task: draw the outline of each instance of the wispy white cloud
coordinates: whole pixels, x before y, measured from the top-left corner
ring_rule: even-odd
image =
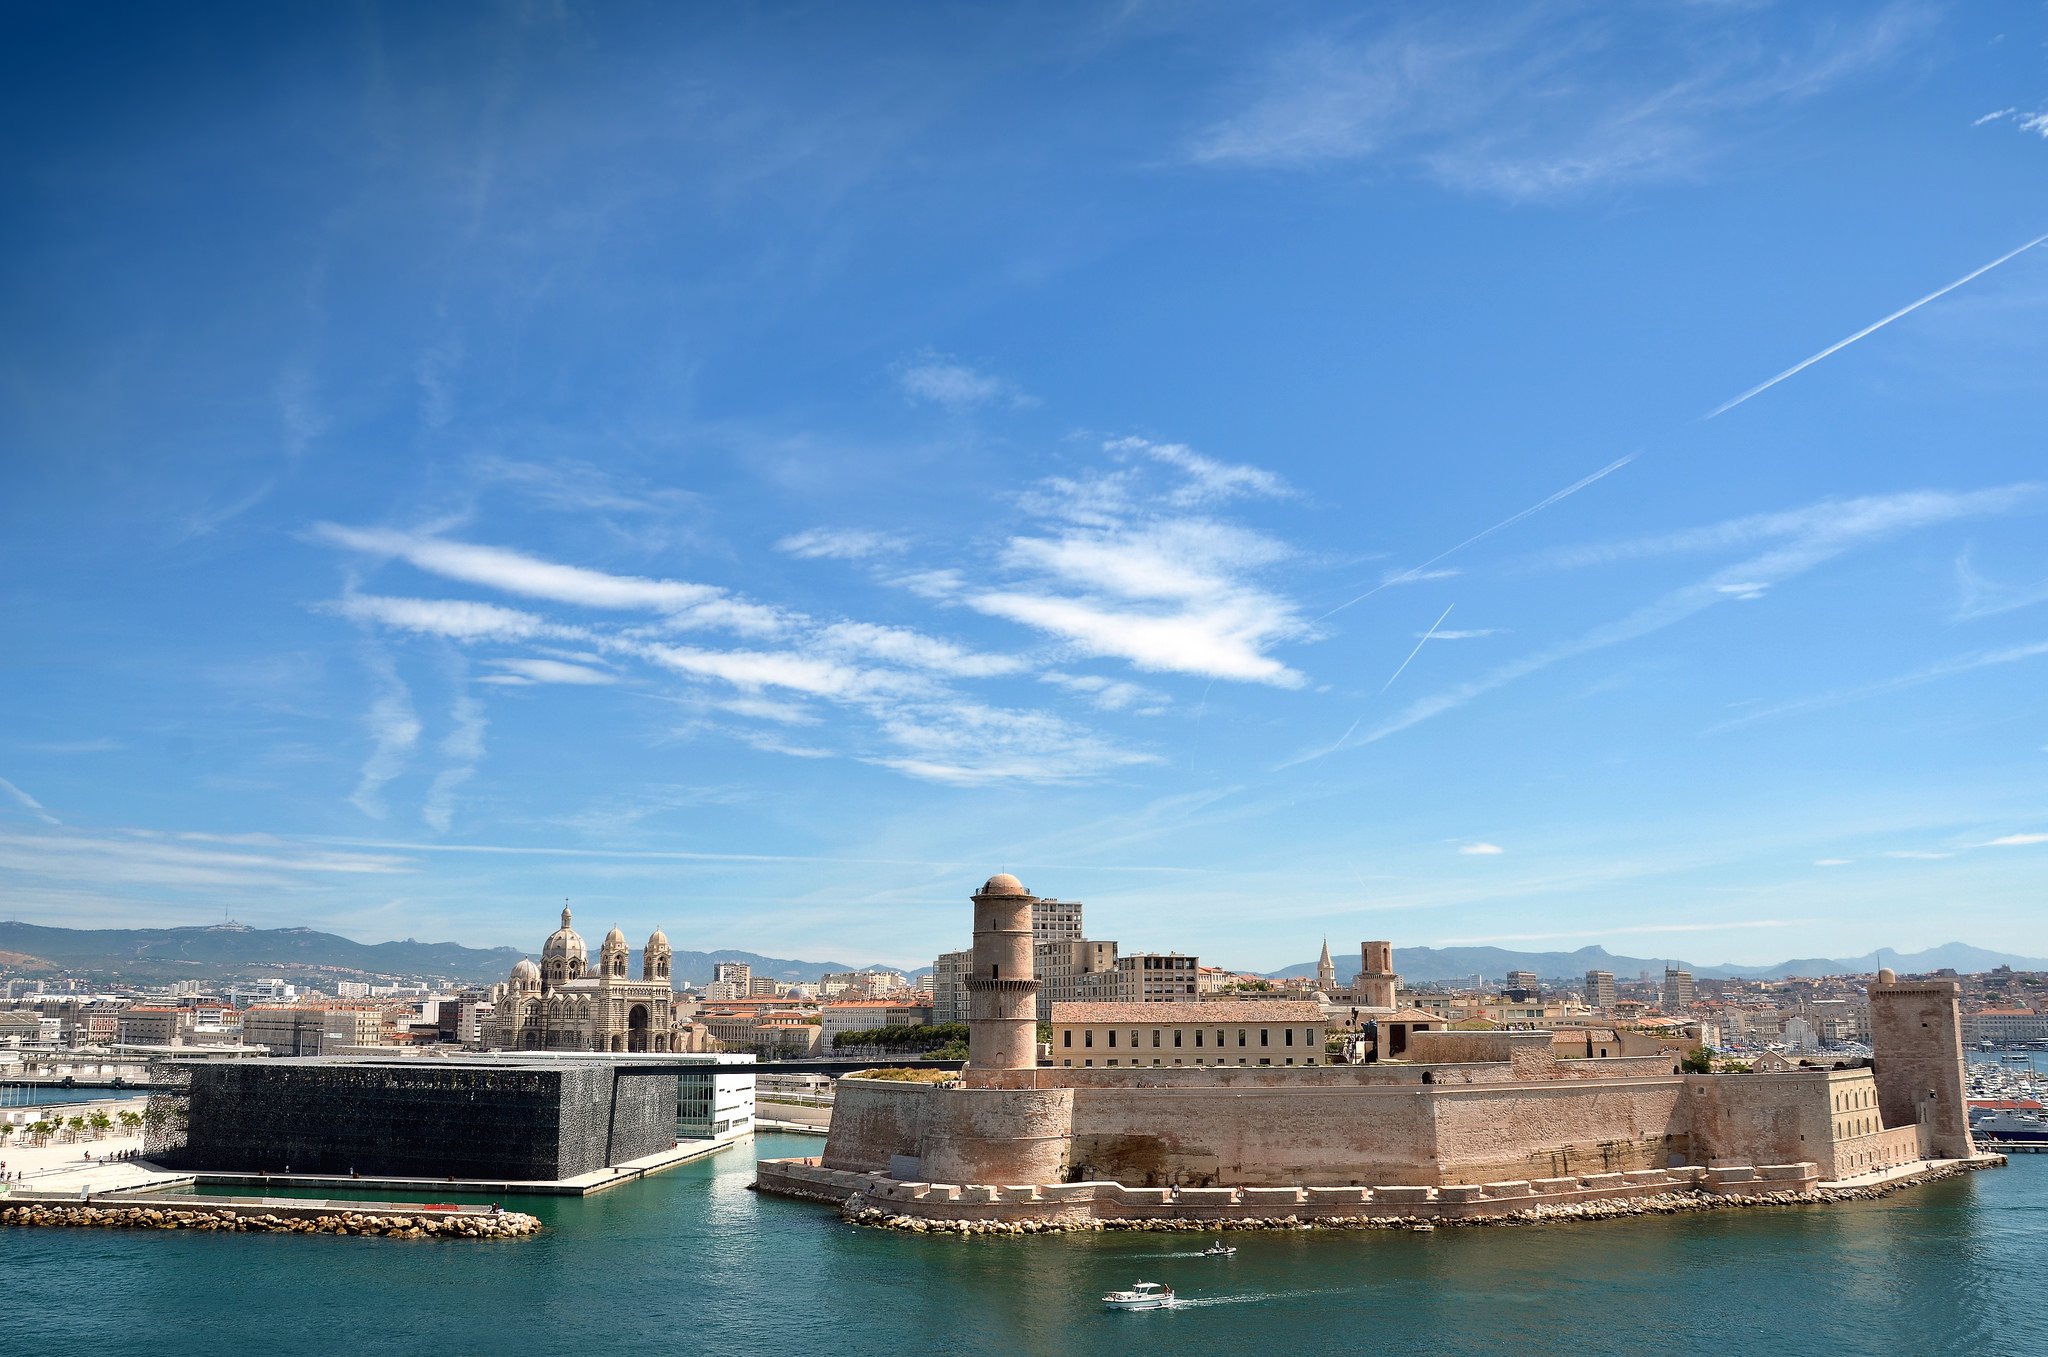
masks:
[[[826,626],[817,634],[817,643],[826,650],[867,656],[908,668],[955,677],[988,677],[1022,672],[1029,665],[1017,657],[975,653],[948,641],[905,628],[844,621]]]
[[[1972,120],[1971,126],[1975,127],[1980,126],[2009,117],[2017,112],[2017,107],[2010,107],[1991,112]]]
[[[2018,586],[2009,586],[1990,580],[1975,570],[1967,553],[1958,554],[1955,564],[1959,597],[1954,616],[1960,621],[1973,620],[2030,607],[2048,601],[2048,581]]]
[[[563,633],[565,629],[550,624],[534,614],[485,603],[470,601],[348,594],[328,608],[353,621],[460,641],[516,641]]]
[[[1228,463],[1197,452],[1182,443],[1160,443],[1137,437],[1125,437],[1107,441],[1104,449],[1114,455],[1141,455],[1178,469],[1186,476],[1184,483],[1166,492],[1167,502],[1184,508],[1248,497],[1289,498],[1296,492],[1278,473],[1249,465]]]
[[[1986,846],[2010,847],[2048,844],[2048,833],[2031,832],[2006,835],[1990,840]]]
[[[1131,711],[1140,715],[1156,715],[1165,711],[1170,701],[1165,694],[1132,682],[1111,679],[1100,675],[1076,675],[1050,669],[1040,675],[1038,680],[1087,697],[1095,707],[1109,711]]]
[[[1639,35],[1643,52],[1630,62],[1613,62],[1614,18],[1528,8],[1491,10],[1484,16],[1400,19],[1362,35],[1356,20],[1292,42],[1272,54],[1240,105],[1193,138],[1186,155],[1200,165],[1286,170],[1356,161],[1409,170],[1465,190],[1519,200],[1554,198],[1604,185],[1692,175],[1773,114],[1890,64],[1922,25],[1920,10],[1899,6],[1860,14],[1853,23],[1814,24],[1803,41],[1760,47],[1743,22],[1702,7],[1677,17],[1661,10],[1659,25]]]
[[[1753,724],[1903,690],[1980,670],[2048,656],[2048,641],[2044,641],[1953,656],[1926,667],[1879,681],[1753,710],[1708,727],[1705,733],[1713,734]]]
[[[1498,533],[1540,513],[1629,465],[1635,458],[1634,453],[1617,459],[1521,510],[1483,529],[1409,570],[1392,572],[1374,587],[1337,605],[1314,620],[1321,622],[1395,585],[1429,577],[1425,573],[1438,563]]]
[[[1873,537],[1956,520],[2024,512],[2040,507],[2042,486],[2031,483],[2019,483],[1985,490],[1964,492],[1926,490],[1844,499],[1827,499],[1793,510],[1742,516],[1706,526],[1640,536],[1614,542],[1565,548],[1541,558],[1544,564],[1567,568],[1742,549],[1766,543],[1804,539],[1845,540]]]
[[[543,463],[483,455],[471,462],[472,471],[487,484],[509,488],[530,502],[554,511],[579,515],[634,516],[676,515],[699,507],[701,496],[677,487],[656,485],[627,477],[583,461],[559,457]]]
[[[1117,473],[1047,479],[1020,500],[1027,511],[1044,520],[1041,532],[1010,537],[1001,560],[1017,577],[1004,587],[963,586],[958,599],[978,611],[1047,632],[1080,654],[1126,660],[1136,668],[1290,687],[1301,686],[1303,677],[1269,652],[1277,645],[1311,635],[1294,605],[1258,581],[1292,554],[1287,546],[1262,534],[1190,510],[1189,490],[1202,499],[1275,490],[1253,490],[1245,477],[1202,468],[1192,472],[1179,456],[1159,460],[1183,473],[1183,479],[1159,490],[1130,466]]]
[[[60,820],[52,814],[35,798],[16,784],[4,778],[0,778],[0,791],[4,793],[24,810],[46,825],[57,826],[61,824]]]
[[[515,686],[537,684],[556,684],[578,686],[600,686],[616,684],[619,680],[618,674],[588,664],[545,658],[527,657],[491,661],[499,673],[485,676],[479,681],[504,686]]]
[[[1036,400],[1008,379],[978,370],[951,357],[927,350],[896,365],[892,371],[900,389],[912,402],[935,405],[958,411],[995,403],[1014,408],[1021,408],[1036,404]]]
[[[1851,865],[1853,860],[1842,858],[1823,858],[1815,860],[1814,865],[1820,867],[1835,867]]]
[[[1782,517],[1799,525],[1783,533],[1762,553],[1725,568],[1696,583],[1675,589],[1624,617],[1501,666],[1482,677],[1419,700],[1362,736],[1364,744],[1383,740],[1555,664],[1654,633],[1734,598],[1723,586],[1741,583],[1751,590],[1780,585],[1851,550],[1923,527],[2009,511],[2032,496],[2035,487],[2023,485],[1972,493],[1918,492],[1850,501],[1825,501]],[[1727,524],[1703,531],[1709,535],[1730,536]]]
[[[510,594],[587,608],[658,612],[679,623],[706,617],[709,624],[730,624],[739,630],[774,629],[774,614],[734,600],[720,587],[676,579],[646,579],[637,575],[614,575],[498,547],[382,528],[347,528],[341,524],[314,524],[314,537],[374,557],[394,557],[428,573]]]
[[[972,702],[904,706],[886,712],[881,719],[884,732],[899,751],[871,760],[919,779],[964,786],[1003,782],[1061,783],[1091,779],[1118,768],[1161,762],[1156,755],[1122,748],[1057,716],[1042,712],[1007,710]]]
[[[31,878],[105,888],[117,887],[153,891],[209,891],[222,888],[303,889],[309,881],[327,877],[386,876],[412,871],[410,860],[400,856],[308,848],[261,836],[191,836],[133,830],[30,832],[0,831],[0,870]]]
[[[861,560],[902,551],[905,545],[901,538],[874,530],[847,528],[815,528],[784,537],[775,544],[777,550],[805,559]]]
[[[455,674],[456,689],[451,704],[451,728],[440,743],[439,751],[448,763],[433,779],[423,804],[422,819],[433,831],[446,833],[452,822],[457,790],[472,778],[485,753],[484,738],[487,723],[483,707],[466,689],[464,673],[458,664]]]
[[[1457,850],[1461,855],[1476,856],[1495,856],[1502,855],[1505,851],[1501,846],[1488,842],[1471,842],[1462,846]]]
[[[382,795],[385,787],[403,773],[422,731],[407,685],[403,682],[390,658],[379,650],[366,652],[364,662],[376,693],[363,720],[373,745],[363,765],[356,788],[348,800],[366,815],[381,820],[387,814]]]
[[[1437,630],[1431,633],[1417,633],[1418,637],[1436,640],[1455,640],[1480,639],[1504,633],[1508,629],[1500,628],[1483,628],[1479,629],[1447,629]]]

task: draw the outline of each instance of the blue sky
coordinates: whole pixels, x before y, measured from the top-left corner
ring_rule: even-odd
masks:
[[[1755,961],[1949,941],[2048,954],[2048,245],[2025,251],[1724,410],[1726,403],[2048,231],[2048,12],[2038,5],[1377,6],[1113,6],[13,7],[4,20],[7,208],[0,215],[0,915],[67,924],[304,923],[354,935],[536,945],[565,896],[591,926],[666,927],[679,946],[913,963],[965,941],[968,890],[993,869],[1090,906],[1092,934],[1264,970],[1373,937]]]

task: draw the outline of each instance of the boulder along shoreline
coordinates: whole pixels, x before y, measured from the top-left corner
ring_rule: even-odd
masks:
[[[423,1214],[340,1212],[303,1217],[208,1208],[186,1210],[146,1205],[22,1204],[0,1208],[0,1226],[103,1228],[349,1235],[415,1239],[510,1239],[536,1235],[542,1228],[538,1218],[513,1211],[497,1216],[472,1215],[439,1217]]]
[[[867,1204],[863,1194],[853,1194],[841,1207],[842,1218],[861,1226],[913,1232],[970,1236],[1006,1236],[1115,1231],[1150,1232],[1208,1232],[1262,1230],[1403,1230],[1427,1232],[1437,1229],[1527,1225],[1725,1210],[1756,1206],[1795,1207],[1875,1200],[1896,1192],[2004,1163],[1998,1158],[1944,1165],[1910,1177],[1857,1187],[1742,1195],[1723,1195],[1694,1190],[1638,1197],[1538,1206],[1519,1211],[1490,1216],[1357,1216],[1305,1218],[1297,1215],[1215,1220],[1120,1218],[1053,1221],[938,1220],[890,1213]]]

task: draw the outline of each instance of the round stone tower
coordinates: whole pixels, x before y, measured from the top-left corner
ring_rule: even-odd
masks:
[[[975,895],[971,971],[965,980],[969,1003],[969,1059],[962,1076],[970,1086],[1001,1087],[1019,1085],[1036,1067],[1037,989],[1033,960],[1033,897],[1013,875],[996,874]]]

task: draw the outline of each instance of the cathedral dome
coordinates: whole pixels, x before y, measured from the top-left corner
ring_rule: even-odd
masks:
[[[978,894],[989,896],[1025,896],[1028,892],[1016,876],[1006,873],[998,873],[987,880]]]
[[[527,982],[537,983],[541,977],[539,967],[530,959],[522,957],[515,965],[511,973],[511,978],[514,983]]]
[[[561,926],[545,941],[542,958],[559,957],[581,961],[587,959],[587,948],[583,939],[571,926],[571,911],[565,907],[561,914]]]
[[[606,935],[601,945],[601,950],[608,950],[627,947],[627,941],[620,927],[614,926]]]
[[[667,951],[671,950],[669,941],[661,928],[657,927],[648,939],[645,951]]]

